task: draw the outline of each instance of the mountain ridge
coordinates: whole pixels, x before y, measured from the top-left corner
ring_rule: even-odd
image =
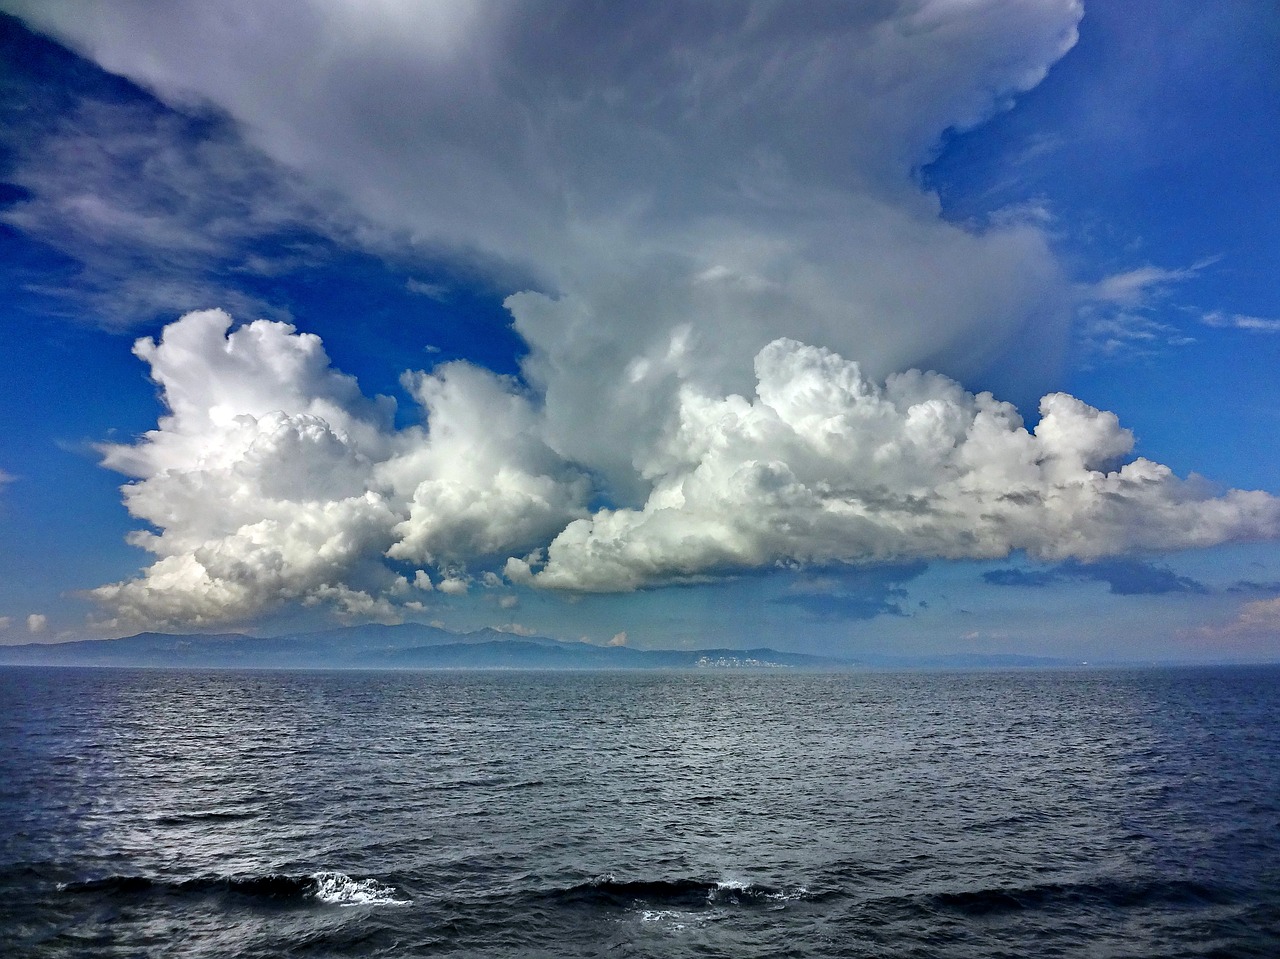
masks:
[[[765,647],[742,648],[644,649],[564,641],[544,636],[508,633],[488,627],[463,634],[423,624],[371,624],[269,637],[254,637],[243,633],[179,634],[145,632],[126,637],[0,647],[0,665],[73,666],[110,666],[136,668],[347,669],[793,669],[822,670],[939,668],[944,669],[1060,668],[1080,665],[1072,661],[1048,657],[959,653],[920,657],[876,655],[837,657],[788,652]]]

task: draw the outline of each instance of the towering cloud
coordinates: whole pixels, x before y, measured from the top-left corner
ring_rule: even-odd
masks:
[[[612,591],[703,576],[710,572],[787,563],[876,562],[921,558],[993,558],[1022,548],[1039,557],[1093,559],[1126,551],[1176,548],[1280,534],[1280,501],[1265,494],[1233,491],[1218,499],[1203,481],[1179,481],[1168,468],[1141,458],[1128,462],[1134,438],[1114,417],[1065,394],[1049,394],[1040,403],[1040,424],[1030,433],[1013,407],[985,393],[974,396],[941,374],[912,371],[891,376],[883,388],[866,380],[857,366],[826,350],[777,339],[756,356],[756,397],[708,397],[688,388],[681,392],[679,424],[651,460],[655,488],[641,509],[604,510],[570,524],[550,545],[545,559],[511,560],[505,569],[512,580],[550,587]]]
[[[93,591],[127,623],[169,625],[241,620],[288,602],[333,602],[342,612],[393,615],[392,600],[409,600],[432,581],[415,576],[416,584],[387,565],[385,556],[437,567],[446,591],[466,564],[535,548],[584,511],[588,482],[538,441],[530,403],[500,378],[462,362],[410,376],[413,391],[430,415],[431,429],[394,430],[392,400],[364,398],[353,379],[333,369],[318,338],[279,322],[257,321],[228,333],[232,317],[213,309],[189,314],[168,327],[159,341],[139,339],[134,352],[148,364],[169,413],[135,444],[102,446],[104,464],[135,479],[123,490],[129,511],[161,532],[136,532],[131,541],[159,557],[141,578]]]
[[[158,531],[137,536],[159,558],[140,580],[100,588],[97,596],[130,621],[169,622],[245,617],[282,602],[334,602],[351,611],[388,608],[416,590],[418,567],[456,592],[479,570],[502,570],[513,582],[576,590],[624,590],[778,564],[1000,556],[1017,547],[1048,557],[1081,557],[1277,534],[1276,502],[1263,494],[1216,493],[1142,458],[1128,463],[1133,441],[1113,417],[1062,394],[1047,395],[1033,433],[1010,406],[958,383],[1002,383],[1022,393],[1053,383],[1078,285],[1063,275],[1041,224],[1006,215],[979,229],[945,222],[919,175],[948,131],[974,126],[1035,85],[1075,41],[1079,0],[888,0],[882,3],[675,2],[297,3],[4,0],[27,20],[182,110],[211,106],[226,113],[254,146],[317,190],[339,195],[365,218],[365,239],[384,252],[399,244],[480,265],[513,291],[506,304],[528,349],[516,379],[460,362],[405,376],[424,423],[396,431],[386,401],[363,398],[351,379],[330,368],[317,339],[262,321],[231,331],[226,314],[192,313],[137,350],[162,388],[170,413],[139,443],[105,448],[106,464],[132,477],[125,503]]]
[[[170,413],[135,444],[103,446],[104,463],[135,478],[124,490],[129,510],[161,531],[136,533],[133,541],[158,557],[141,578],[94,591],[124,624],[203,624],[247,618],[289,602],[330,603],[348,614],[393,617],[436,579],[444,592],[463,592],[469,575],[501,568],[514,583],[580,591],[623,591],[767,566],[998,557],[1018,548],[1046,558],[1092,559],[1133,550],[1179,548],[1280,534],[1280,501],[1262,493],[1215,494],[1204,481],[1178,479],[1164,466],[1131,455],[1132,437],[1115,418],[1062,393],[1044,397],[1039,425],[1028,433],[1015,409],[984,392],[975,396],[942,374],[908,371],[879,384],[833,352],[780,338],[755,357],[756,388],[750,397],[679,388],[677,420],[655,435],[630,438],[636,480],[652,487],[643,507],[587,511],[595,489],[586,470],[551,449],[545,412],[517,384],[462,362],[406,376],[426,415],[426,425],[395,430],[389,400],[365,398],[351,378],[332,369],[318,339],[280,323],[258,321],[231,332],[228,314],[208,311],[188,315],[134,350],[148,364]]]
[[[278,323],[258,321],[225,336],[232,319],[220,310],[189,314],[166,329],[160,342],[139,339],[134,352],[148,364],[170,414],[135,444],[103,446],[104,464],[137,480],[123,489],[129,511],[161,531],[135,533],[131,541],[159,557],[139,580],[98,588],[94,594],[128,623],[201,624],[240,619],[289,600],[314,600],[324,589],[353,584],[354,591],[394,592],[400,581],[379,562],[398,517],[371,482],[373,466],[390,455],[390,403],[366,401],[353,379],[331,369],[319,339]]]

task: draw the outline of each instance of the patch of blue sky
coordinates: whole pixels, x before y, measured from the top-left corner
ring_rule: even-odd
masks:
[[[1280,292],[1274,268],[1280,258],[1280,68],[1280,15],[1270,4],[1232,3],[1214,6],[1157,0],[1097,0],[1087,4],[1078,44],[1014,107],[972,131],[952,136],[926,174],[926,182],[939,193],[947,217],[980,223],[997,211],[1033,206],[1047,218],[1056,244],[1084,283],[1150,266],[1165,276],[1136,291],[1130,302],[1084,309],[1077,318],[1073,361],[1063,372],[1061,386],[1099,407],[1116,411],[1137,436],[1138,451],[1185,473],[1196,471],[1224,485],[1275,490],[1280,482],[1280,452],[1267,440],[1280,425],[1280,397],[1274,375],[1280,357]]]

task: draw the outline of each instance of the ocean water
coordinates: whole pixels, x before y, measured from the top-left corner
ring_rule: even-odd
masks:
[[[263,956],[1280,957],[1280,669],[861,674],[706,671],[658,673],[200,672],[0,669],[0,955],[7,957]]]

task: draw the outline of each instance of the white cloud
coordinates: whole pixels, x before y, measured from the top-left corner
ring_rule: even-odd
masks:
[[[628,640],[628,635],[625,630],[617,633],[608,641],[607,645],[613,647],[627,646]]]
[[[1191,345],[1196,340],[1178,327],[1155,317],[1157,308],[1176,284],[1193,278],[1215,259],[1208,259],[1177,270],[1149,265],[1109,275],[1094,283],[1078,285],[1076,291],[1078,300],[1076,337],[1081,347],[1086,365],[1095,360],[1132,360],[1152,357],[1170,347]]]
[[[1280,598],[1253,601],[1245,604],[1238,611],[1234,619],[1224,624],[1208,625],[1192,631],[1192,635],[1207,639],[1273,639],[1280,631]]]
[[[1258,333],[1280,333],[1280,319],[1270,319],[1238,314],[1227,314],[1220,311],[1214,311],[1205,314],[1201,319],[1202,323],[1211,327],[1238,329]]]
[[[100,587],[91,594],[114,610],[118,624],[199,625],[244,619],[285,602],[328,597],[344,610],[353,596],[341,590],[392,590],[396,579],[378,559],[393,539],[391,529],[402,517],[372,478],[373,465],[390,456],[392,401],[365,399],[352,378],[331,369],[319,339],[280,323],[258,321],[226,334],[231,318],[217,310],[192,313],[167,327],[159,341],[139,339],[134,352],[148,364],[169,412],[136,443],[102,445],[103,464],[136,479],[122,489],[129,512],[160,530],[136,532],[130,540],[159,557],[140,579]]]
[[[335,585],[325,584],[311,591],[304,600],[304,605],[317,605],[326,604],[332,607],[339,619],[345,622],[377,622],[390,625],[403,623],[403,610],[384,596],[376,596],[360,590],[355,590],[341,584]],[[404,603],[405,608],[413,609],[413,603]]]
[[[442,302],[447,301],[449,292],[449,287],[443,284],[427,282],[413,278],[406,280],[406,290],[411,293]]]
[[[331,369],[318,337],[297,333],[285,324],[258,321],[226,334],[231,318],[219,310],[189,314],[166,328],[160,340],[140,339],[134,352],[149,364],[169,413],[136,443],[101,446],[104,464],[135,479],[122,489],[129,512],[159,530],[134,533],[132,541],[158,557],[139,579],[100,587],[91,594],[113,611],[116,625],[201,625],[246,619],[287,602],[330,600],[340,609],[358,609],[357,592],[393,590],[396,579],[379,558],[393,540],[391,530],[403,516],[372,479],[373,465],[391,456],[391,401],[365,399],[352,379]]]
[[[28,631],[33,634],[39,634],[44,632],[47,628],[48,623],[47,616],[43,614],[33,613],[27,616],[26,622]]]
[[[440,572],[434,588],[447,595],[463,595],[470,585],[465,565],[542,545],[582,510],[590,484],[537,439],[537,417],[513,383],[461,362],[410,379],[427,412],[430,426],[394,430],[392,400],[364,397],[354,379],[332,368],[319,339],[280,322],[257,321],[230,331],[231,318],[220,310],[191,313],[167,327],[158,341],[139,339],[134,352],[148,364],[168,411],[154,429],[132,444],[101,445],[104,464],[134,479],[122,489],[129,512],[158,531],[137,531],[130,540],[158,557],[140,578],[93,589],[92,595],[114,612],[114,625],[201,625],[245,619],[288,603],[327,603],[344,616],[389,620],[398,615],[386,603],[411,589],[433,589],[431,574],[418,568],[411,583],[387,564],[387,558],[431,564]]]
[[[1134,308],[1147,305],[1153,296],[1163,293],[1172,285],[1191,278],[1197,274],[1199,268],[1169,269],[1149,265],[1124,271],[1107,276],[1096,283],[1082,289],[1082,299],[1093,302],[1113,304],[1122,307]]]
[[[464,578],[457,576],[449,576],[441,580],[437,588],[442,593],[449,595],[465,595],[469,589],[469,582]]]
[[[1147,313],[1127,310],[1098,310],[1090,305],[1080,309],[1077,337],[1082,347],[1087,362],[1094,359],[1132,360],[1151,357],[1171,347],[1189,346],[1197,341],[1178,327],[1155,319]]]
[[[1264,493],[1233,491],[1219,497],[1200,479],[1180,480],[1166,467],[1142,458],[1129,461],[1134,438],[1113,416],[1061,393],[1042,399],[1040,424],[1028,433],[1014,408],[986,394],[972,395],[942,375],[912,371],[891,376],[883,387],[866,380],[857,366],[826,350],[778,339],[757,356],[757,397],[711,397],[686,388],[681,395],[679,423],[653,465],[655,490],[640,509],[603,510],[572,523],[549,544],[543,564],[512,558],[505,569],[514,582],[580,591],[615,591],[690,580],[733,570],[794,563],[872,563],[927,558],[993,558],[1020,548],[1037,557],[1090,559],[1129,551],[1179,548],[1280,535],[1280,501]]]
[[[754,399],[679,386],[676,415],[626,439],[634,477],[652,488],[642,507],[585,511],[595,488],[582,470],[539,439],[553,424],[519,384],[461,363],[409,378],[428,413],[427,425],[394,429],[390,400],[365,398],[353,379],[332,368],[318,338],[263,320],[229,331],[230,318],[219,310],[189,314],[138,346],[170,412],[136,443],[101,446],[105,464],[134,478],[123,492],[130,513],[154,526],[131,537],[157,559],[139,578],[93,589],[118,626],[196,626],[244,620],[291,603],[328,605],[343,618],[395,622],[412,590],[432,587],[432,576],[419,567],[409,581],[393,564],[402,560],[435,567],[443,595],[465,595],[474,577],[493,587],[496,564],[515,582],[576,591],[617,591],[781,564],[1002,556],[1017,548],[1045,558],[1093,558],[1133,550],[1179,548],[1280,534],[1280,502],[1265,494],[1233,491],[1218,497],[1202,480],[1180,480],[1159,463],[1129,458],[1134,440],[1115,418],[1062,393],[1044,397],[1039,425],[1029,434],[1014,408],[985,393],[974,396],[941,374],[908,371],[877,386],[856,365],[827,350],[780,338],[759,351]]]
[[[408,515],[395,529],[397,539],[388,554],[396,559],[437,564],[464,563],[475,558],[536,547],[581,512],[590,487],[586,475],[565,463],[539,437],[539,420],[532,401],[511,378],[500,377],[467,363],[455,362],[440,366],[432,373],[405,374],[406,385],[426,411],[431,438],[412,432],[403,437],[402,453],[380,466],[379,477],[408,502]]]

